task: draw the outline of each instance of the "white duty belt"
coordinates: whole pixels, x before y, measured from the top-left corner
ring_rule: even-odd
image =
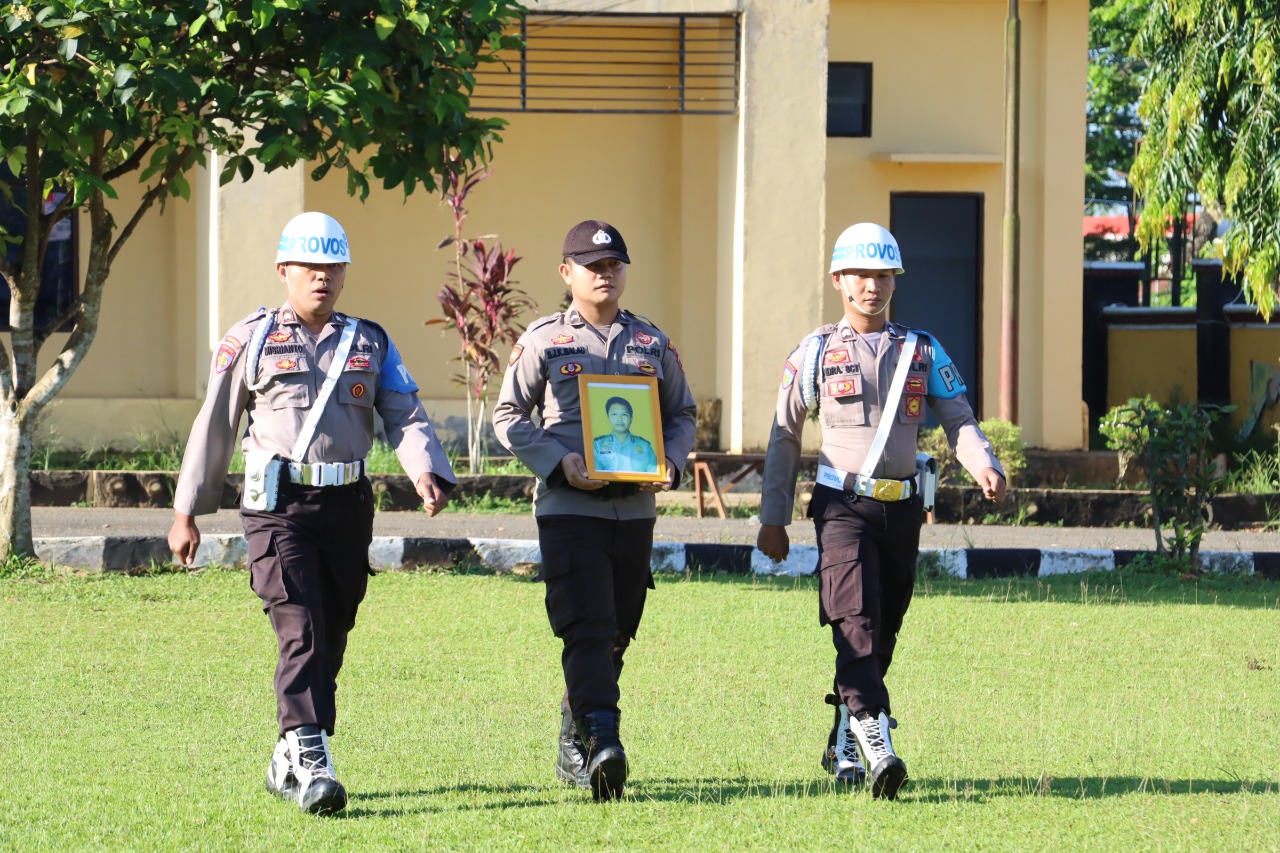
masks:
[[[911,499],[917,492],[915,479],[902,480],[883,478],[871,478],[859,473],[849,472],[823,464],[818,464],[817,484],[885,502],[892,502]]]
[[[365,465],[363,459],[352,462],[322,463],[287,463],[289,478],[292,483],[316,487],[341,486],[357,482],[364,473]]]

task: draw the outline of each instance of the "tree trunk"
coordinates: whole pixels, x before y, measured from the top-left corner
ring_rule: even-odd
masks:
[[[30,426],[13,411],[6,409],[0,412],[0,562],[17,555],[35,555],[31,519],[30,474],[33,444]]]

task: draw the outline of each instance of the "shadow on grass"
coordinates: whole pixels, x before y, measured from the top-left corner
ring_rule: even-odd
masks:
[[[1142,795],[1175,796],[1208,794],[1231,795],[1280,794],[1280,780],[1237,780],[1177,779],[1123,776],[1113,777],[1080,776],[1064,778],[1005,777],[994,779],[926,779],[909,781],[903,795],[925,802],[951,802],[959,800],[977,802],[1006,797],[1049,797],[1086,800],[1121,796]]]
[[[909,779],[899,795],[899,803],[937,803],[970,802],[979,804],[1002,798],[1049,797],[1063,799],[1086,800],[1137,795],[1168,796],[1201,795],[1257,795],[1280,794],[1280,781],[1184,779],[1124,776],[1055,778],[1007,777],[992,779]],[[469,783],[414,790],[361,793],[338,817],[352,819],[575,805],[577,800],[591,805],[591,794],[557,785],[509,785]],[[744,799],[855,797],[871,799],[866,787],[851,790],[835,786],[828,776],[794,780],[767,780],[739,777],[696,777],[634,778],[628,784],[626,797],[614,804],[657,802],[700,804],[721,804]],[[403,807],[378,807],[377,802],[391,799],[408,800]],[[457,803],[457,794],[471,800]]]

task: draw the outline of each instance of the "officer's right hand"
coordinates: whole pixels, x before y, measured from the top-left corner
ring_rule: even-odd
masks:
[[[786,558],[789,552],[789,536],[785,526],[777,525],[762,524],[757,537],[757,548],[776,563],[780,562]]]
[[[602,488],[607,485],[606,481],[588,478],[586,463],[582,454],[572,452],[565,455],[561,462],[561,468],[567,482],[575,488],[588,491],[592,491]]]
[[[188,566],[193,564],[201,540],[201,536],[193,516],[175,511],[175,519],[168,535],[168,544],[180,565]]]

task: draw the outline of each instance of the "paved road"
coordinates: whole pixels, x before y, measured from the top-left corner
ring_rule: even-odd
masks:
[[[958,525],[926,525],[922,532],[922,546],[941,548],[1008,548],[1154,550],[1154,535],[1150,530],[1130,528],[1073,528],[1032,526]],[[33,508],[33,529],[35,537],[165,537],[172,520],[172,510],[51,507]],[[375,536],[457,538],[536,539],[536,525],[529,515],[502,515],[447,513],[432,520],[415,512],[381,512],[375,516]],[[752,520],[663,516],[658,519],[655,537],[661,541],[741,545],[754,545],[758,525]],[[1209,531],[1200,547],[1205,551],[1260,552],[1280,553],[1280,534],[1251,531]],[[208,533],[242,533],[237,510],[224,510],[198,519],[202,531]],[[800,520],[788,528],[794,544],[815,544],[812,523]]]

